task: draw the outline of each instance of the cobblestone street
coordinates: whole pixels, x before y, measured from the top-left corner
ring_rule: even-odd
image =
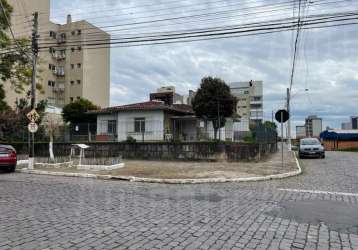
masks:
[[[201,185],[171,185],[136,183],[76,178],[55,177],[19,174],[0,174],[0,249],[358,249],[358,153],[349,153],[328,152],[325,160],[315,159],[301,161],[304,173],[299,176],[278,181],[248,183],[205,184]]]

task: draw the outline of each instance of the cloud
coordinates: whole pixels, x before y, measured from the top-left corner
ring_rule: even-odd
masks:
[[[292,59],[293,32],[286,32],[266,35],[188,43],[126,48],[113,48],[111,52],[111,105],[117,105],[147,100],[150,92],[163,85],[175,85],[179,93],[185,94],[190,89],[197,89],[202,77],[210,75],[220,77],[228,82],[251,80],[264,80],[265,118],[271,120],[271,111],[284,107],[286,90],[289,85]],[[304,118],[312,113],[322,117],[325,125],[337,127],[351,115],[357,115],[358,81],[357,57],[358,51],[356,26],[342,26],[326,29],[304,30],[301,38],[293,91],[292,106],[294,125],[304,123]],[[266,5],[279,1],[239,1],[241,2],[212,0],[206,2],[202,0],[184,1],[156,1],[152,3],[123,0],[90,1],[78,0],[52,1],[52,16],[63,15],[58,21],[64,21],[65,13],[72,11],[75,20],[85,18],[99,26],[118,24],[157,19],[165,17],[189,15],[210,12],[238,9],[230,18],[224,19],[225,15],[212,15],[212,20],[202,21],[205,17],[188,20],[178,20],[169,22],[137,25],[121,32],[112,32],[113,37],[119,38],[120,34],[167,31],[227,25],[292,16],[292,7],[273,7],[264,13],[257,13],[257,6]],[[348,0],[346,4],[311,6],[306,13],[312,14],[350,10],[358,7],[355,3]],[[279,14],[274,15],[279,8],[283,10]],[[205,8],[210,9],[205,11],[197,11]],[[255,5],[256,9],[247,9]]]

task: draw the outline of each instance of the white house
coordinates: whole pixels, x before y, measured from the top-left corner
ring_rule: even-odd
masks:
[[[193,124],[193,121],[184,119],[186,117],[193,117],[193,112],[191,107],[187,105],[167,105],[160,101],[147,101],[149,102],[138,103],[102,109],[91,113],[97,113],[97,140],[109,141],[107,140],[124,141],[130,136],[138,141],[158,141],[169,140],[175,137],[178,137],[182,128],[186,126],[185,131],[188,132],[187,124]],[[197,130],[195,125],[193,126],[189,126],[189,134],[193,130]],[[179,128],[178,122],[183,117],[183,121],[180,122],[181,126]]]

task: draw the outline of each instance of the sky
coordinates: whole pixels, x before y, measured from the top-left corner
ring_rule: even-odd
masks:
[[[189,89],[197,90],[201,79],[206,76],[216,76],[228,83],[240,81],[259,80],[264,81],[264,112],[266,120],[271,120],[272,111],[284,108],[286,93],[290,80],[295,32],[284,32],[257,36],[241,37],[186,43],[118,48],[111,48],[111,106],[149,100],[147,96],[161,86],[174,85],[180,94],[187,94]],[[165,1],[135,0],[106,0],[96,1],[74,0],[51,1],[51,17],[54,22],[64,23],[67,14],[72,14],[73,20],[85,19],[97,26],[118,25],[114,28],[103,28],[115,38],[142,33],[149,33],[242,24],[259,21],[289,17],[298,12],[297,6],[294,10],[292,1],[282,0],[195,0],[186,1],[170,0]],[[305,30],[301,33],[292,93],[292,121],[293,134],[295,126],[304,124],[304,118],[310,115],[317,115],[322,118],[324,127],[340,128],[341,123],[349,120],[349,116],[358,115],[357,105],[358,95],[358,53],[356,25],[322,29]],[[336,0],[314,0],[305,9],[305,15],[358,10],[358,4],[351,0],[342,1]],[[174,20],[149,24],[127,25],[129,23],[196,14],[207,14],[203,18],[195,19]],[[224,12],[219,15],[213,12]]]

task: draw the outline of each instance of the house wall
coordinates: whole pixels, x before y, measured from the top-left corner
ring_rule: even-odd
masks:
[[[117,141],[125,141],[129,135],[138,141],[142,141],[144,136],[144,141],[160,141],[164,140],[164,135],[165,131],[164,126],[164,112],[160,110],[156,111],[141,111],[121,112],[116,114],[110,115],[97,115],[97,135],[107,135],[108,120],[117,120]],[[135,133],[135,118],[145,118],[145,133]]]

